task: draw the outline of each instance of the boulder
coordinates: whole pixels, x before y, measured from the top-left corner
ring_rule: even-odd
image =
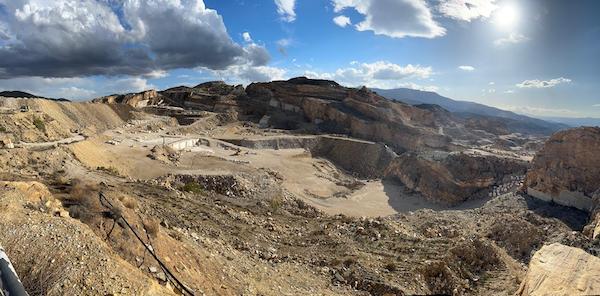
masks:
[[[555,133],[544,145],[534,158],[531,167],[526,176],[523,189],[532,196],[567,206],[571,206],[586,211],[591,211],[594,207],[592,194],[600,188],[600,127],[582,127]]]
[[[517,293],[520,296],[551,295],[600,295],[600,258],[594,256],[580,249],[563,245],[558,243],[554,243],[543,247],[535,253],[530,262],[527,273]]]

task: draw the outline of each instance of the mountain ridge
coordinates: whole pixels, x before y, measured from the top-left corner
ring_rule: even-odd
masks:
[[[449,111],[463,117],[478,116],[487,116],[503,118],[515,120],[514,124],[526,124],[528,129],[546,134],[550,134],[559,130],[564,129],[570,126],[559,122],[553,122],[524,115],[519,114],[478,103],[466,101],[460,101],[449,98],[430,91],[423,91],[405,88],[387,89],[372,88],[372,90],[383,96],[393,100],[397,100],[405,102],[412,105],[423,104],[436,104]]]

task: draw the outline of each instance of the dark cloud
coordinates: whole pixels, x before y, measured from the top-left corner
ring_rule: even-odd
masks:
[[[202,0],[183,1],[179,4],[166,0],[145,1],[125,0],[55,0],[51,1],[33,0],[0,0],[8,16],[4,23],[0,22],[0,32],[7,31],[1,36],[15,36],[14,40],[0,43],[0,79],[21,76],[70,77],[93,75],[141,75],[157,70],[200,67],[219,70],[235,65],[249,64],[257,67],[268,63],[270,56],[264,47],[254,44],[244,47],[232,41],[219,14],[215,10],[207,9]]]

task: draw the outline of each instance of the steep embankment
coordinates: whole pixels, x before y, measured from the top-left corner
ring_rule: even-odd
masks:
[[[126,105],[114,105],[87,103],[62,102],[40,99],[13,99],[5,98],[0,101],[3,110],[0,116],[0,132],[4,138],[9,138],[13,142],[39,142],[54,141],[71,137],[75,133],[81,133],[89,135],[122,125],[131,117],[130,112],[132,108]]]
[[[310,151],[313,157],[322,157],[332,162],[337,166],[359,177],[366,178],[380,178],[388,165],[397,155],[384,144],[347,138],[328,136],[283,136],[258,139],[222,139],[236,145],[256,149],[287,149],[302,148]]]
[[[0,243],[5,247],[25,286],[30,295],[175,295],[174,293],[146,276],[139,270],[119,257],[100,237],[95,235],[89,227],[75,219],[69,218],[59,201],[55,199],[45,186],[36,182],[0,182],[2,189],[0,193],[0,234]]]
[[[486,193],[491,187],[508,181],[517,176],[524,174],[527,167],[525,162],[495,157],[480,157],[461,154],[452,154],[444,156],[442,160],[427,158],[410,153],[405,153],[392,161],[385,173],[386,177],[398,180],[412,190],[420,193],[425,197],[434,201],[450,204],[457,204],[480,192]]]

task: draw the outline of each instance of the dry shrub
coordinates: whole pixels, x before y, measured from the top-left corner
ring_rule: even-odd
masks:
[[[71,180],[71,188],[68,200],[72,205],[69,208],[69,213],[71,217],[78,219],[87,224],[91,224],[98,221],[100,212],[102,211],[102,206],[98,199],[98,189],[96,184],[82,181],[78,179]]]
[[[70,258],[65,257],[64,255],[48,256],[42,259],[38,256],[34,256],[28,253],[16,252],[10,257],[16,272],[19,276],[24,287],[30,296],[42,296],[49,295],[55,287],[68,278],[64,271],[68,269]],[[37,242],[25,241],[21,238],[13,237],[11,240],[7,237],[3,237],[3,242],[7,249],[17,250],[21,246],[26,245],[33,250],[42,250],[43,240]]]
[[[129,196],[124,196],[122,200],[121,201],[125,207],[132,210],[137,208],[138,207],[138,203],[137,199],[133,198]]]
[[[156,238],[160,230],[160,223],[158,219],[154,218],[146,218],[148,219],[144,219],[143,224],[147,234],[152,238]]]

